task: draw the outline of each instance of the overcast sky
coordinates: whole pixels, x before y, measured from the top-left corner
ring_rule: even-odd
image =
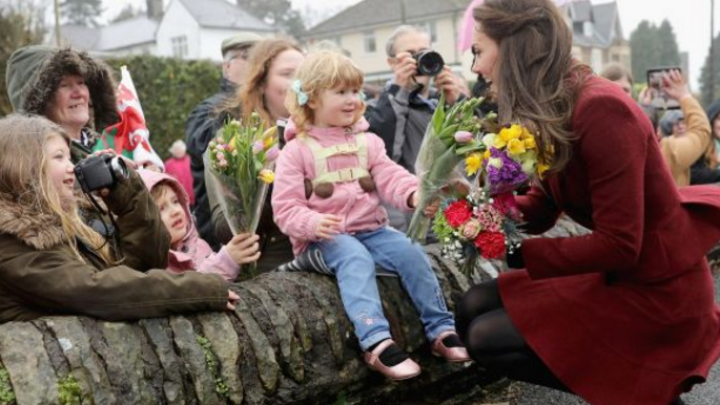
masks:
[[[620,10],[621,22],[625,37],[629,38],[630,34],[644,18],[659,25],[663,19],[667,19],[671,22],[676,34],[680,50],[689,52],[690,73],[691,81],[695,90],[699,74],[708,52],[710,41],[710,6],[711,0],[616,0]],[[311,8],[316,8],[322,12],[335,11],[343,6],[357,3],[359,0],[291,0],[295,9],[304,10]],[[144,0],[105,0],[106,15],[113,16],[127,3],[136,5],[144,4]],[[715,20],[715,34],[720,30],[720,0],[716,1]],[[607,0],[591,0],[595,3],[607,2]]]

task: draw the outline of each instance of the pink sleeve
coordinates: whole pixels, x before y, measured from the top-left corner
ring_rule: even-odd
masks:
[[[366,133],[368,144],[368,156],[371,175],[378,191],[381,200],[389,203],[400,210],[411,211],[414,209],[408,206],[408,202],[410,195],[418,189],[419,181],[417,177],[389,158],[386,152],[384,142],[377,135],[370,133]]]
[[[232,258],[228,253],[226,246],[223,246],[219,252],[211,254],[197,265],[197,271],[201,273],[207,273],[218,274],[228,281],[234,281],[238,275],[240,267]]]
[[[301,144],[294,140],[286,145],[281,153],[276,166],[276,174],[271,199],[274,218],[276,223],[281,231],[292,238],[305,241],[316,241],[315,230],[317,224],[323,215],[308,207],[308,201],[305,195],[304,181],[306,177],[303,168]]]

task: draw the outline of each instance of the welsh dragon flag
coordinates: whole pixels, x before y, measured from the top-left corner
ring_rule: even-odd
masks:
[[[126,66],[121,66],[121,80],[118,87],[118,111],[120,122],[106,128],[94,148],[95,150],[112,149],[117,153],[128,158],[141,165],[151,163],[164,170],[164,165],[161,159],[153,149],[149,142],[149,134],[144,116],[134,84]]]

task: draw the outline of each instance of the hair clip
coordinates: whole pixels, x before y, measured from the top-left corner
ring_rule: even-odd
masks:
[[[361,101],[366,102],[367,100],[367,98],[366,94],[362,91],[359,92],[359,97]]]
[[[302,90],[302,86],[301,81],[300,79],[295,79],[292,84],[292,89],[297,95],[297,99],[298,105],[302,106],[306,104],[308,101],[308,97],[307,93]]]

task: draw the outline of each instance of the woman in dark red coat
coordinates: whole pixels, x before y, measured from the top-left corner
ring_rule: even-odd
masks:
[[[504,273],[495,281],[475,286],[465,295],[458,315],[471,356],[483,365],[517,379],[573,392],[594,405],[664,405],[681,402],[679,395],[705,379],[709,370],[720,354],[720,311],[714,301],[712,276],[704,256],[720,238],[720,188],[688,187],[677,190],[662,157],[650,123],[639,107],[616,86],[596,76],[571,57],[572,35],[559,11],[550,0],[487,0],[473,12],[477,23],[473,49],[475,56],[473,71],[492,83],[490,90],[496,95],[501,122],[519,122],[536,132],[540,149],[545,151],[553,170],[541,181],[536,181],[528,194],[517,199],[530,233],[541,233],[552,227],[561,212],[594,231],[587,236],[525,239],[520,250],[508,256],[509,267],[525,269]]]

